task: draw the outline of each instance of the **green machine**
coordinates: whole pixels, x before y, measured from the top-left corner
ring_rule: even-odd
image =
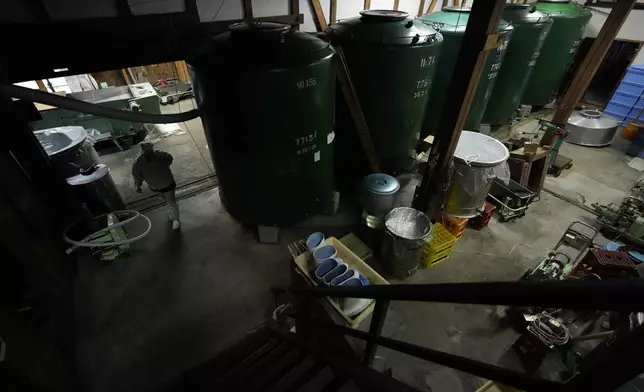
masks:
[[[431,91],[421,137],[424,138],[429,135],[435,135],[437,131],[438,121],[443,110],[445,102],[445,98],[464,36],[471,8],[462,7],[443,7],[442,11],[427,14],[419,17],[420,21],[436,29],[443,35],[444,41],[443,49],[439,60],[434,85]],[[499,24],[498,31],[503,42],[497,49],[489,52],[486,60],[484,72],[479,81],[476,92],[463,128],[465,130],[478,131],[480,124],[502,64],[505,52],[514,29],[510,24],[503,20]]]
[[[542,106],[548,104],[555,98],[561,82],[572,61],[577,50],[585,28],[592,16],[591,11],[578,4],[563,0],[550,0],[536,2],[536,9],[552,18],[553,24],[543,46],[521,101],[523,105]]]
[[[48,129],[63,126],[81,126],[87,129],[97,129],[101,135],[97,140],[103,140],[111,137],[122,145],[131,145],[133,137],[140,139],[145,137],[146,131],[141,123],[134,123],[127,121],[110,119],[59,108],[43,105],[37,105],[40,114],[42,119],[31,123],[33,130]],[[161,114],[158,95],[150,83],[141,83],[127,86],[113,87],[95,90],[91,90],[68,94],[65,96],[83,101],[102,105],[116,109],[155,114]]]
[[[327,31],[334,45],[342,49],[375,147],[381,170],[389,174],[397,174],[410,171],[415,165],[415,151],[427,107],[427,100],[432,90],[438,59],[442,44],[442,36],[434,29],[409,17],[406,12],[383,10],[360,11],[361,17],[349,19],[330,25]],[[351,189],[369,172],[347,103],[338,88],[336,103],[336,155],[335,166],[336,178],[341,189]]]
[[[482,120],[485,124],[502,124],[511,123],[514,118],[527,84],[539,57],[541,48],[550,30],[553,23],[550,17],[536,10],[535,6],[528,4],[519,4],[507,3],[503,11],[502,18],[515,28],[508,46],[502,65]]]

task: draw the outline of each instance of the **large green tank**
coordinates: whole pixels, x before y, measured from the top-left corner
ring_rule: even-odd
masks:
[[[425,113],[443,37],[432,28],[410,18],[407,13],[398,11],[369,10],[361,12],[361,17],[345,20],[330,26],[328,32],[333,44],[343,49],[351,76],[375,147],[382,171],[391,174],[406,172],[414,166],[415,150]],[[336,133],[336,178],[341,185],[358,185],[362,177],[369,173],[353,122],[343,97],[338,90]]]
[[[554,1],[540,1],[535,4],[537,10],[550,16],[554,23],[541,49],[540,54],[521,101],[522,104],[537,106],[546,105],[554,99],[560,84],[576,53],[585,28],[592,15],[591,11],[578,4],[565,1]]]
[[[187,58],[208,144],[220,185],[220,196],[228,212],[241,222],[256,225],[289,225],[319,211],[331,199],[333,190],[332,151],[334,113],[335,79],[332,63],[334,51],[328,42],[305,33],[293,30],[287,25],[274,23],[248,24],[244,22],[231,25],[228,32],[218,35]]]
[[[439,60],[437,74],[433,88],[428,101],[428,107],[421,136],[435,135],[437,131],[438,121],[444,109],[445,99],[462,42],[471,9],[467,7],[444,7],[442,11],[426,14],[418,18],[422,22],[439,30],[444,38],[444,46]],[[511,25],[502,20],[499,25],[499,33],[503,42],[501,46],[489,52],[486,60],[484,72],[479,81],[478,86],[463,128],[465,130],[478,130],[481,122],[482,117],[493,88],[502,63],[505,51],[513,30]]]
[[[516,4],[510,3],[505,6],[502,16],[503,20],[511,23],[514,28],[513,34],[506,50],[502,65],[482,120],[483,123],[492,124],[501,124],[510,123],[513,119],[516,111],[540,53],[541,48],[548,34],[553,23],[550,17],[536,10],[534,6],[527,4]]]

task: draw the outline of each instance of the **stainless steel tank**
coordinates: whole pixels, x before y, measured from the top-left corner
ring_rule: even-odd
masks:
[[[568,120],[566,128],[569,132],[565,140],[570,143],[586,146],[598,147],[610,145],[612,142],[618,127],[618,121],[614,118],[605,114],[598,110],[586,110],[575,111]]]
[[[463,131],[457,145],[454,155],[454,169],[453,180],[448,193],[445,214],[455,217],[464,218],[470,218],[478,215],[483,206],[495,178],[507,181],[509,173],[506,162],[510,155],[508,149],[498,140],[486,135],[475,132]]]

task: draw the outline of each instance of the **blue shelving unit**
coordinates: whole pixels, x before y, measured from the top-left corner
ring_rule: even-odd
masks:
[[[626,74],[620,83],[613,96],[604,110],[604,112],[614,117],[624,125],[636,120],[644,108],[644,66],[637,65],[629,68]]]

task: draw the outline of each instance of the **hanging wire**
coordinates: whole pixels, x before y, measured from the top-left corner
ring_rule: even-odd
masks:
[[[548,346],[563,345],[569,341],[571,335],[567,327],[562,322],[545,312],[543,312],[536,315],[534,319],[528,327],[529,332],[530,332],[542,341]]]

